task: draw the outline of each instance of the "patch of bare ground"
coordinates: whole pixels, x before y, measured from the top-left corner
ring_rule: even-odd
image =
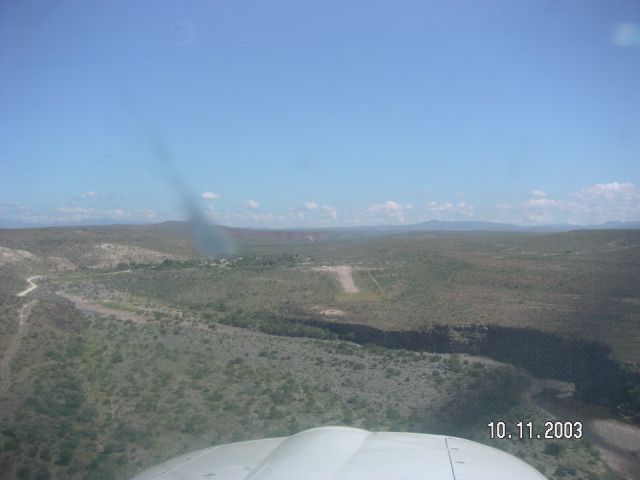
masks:
[[[76,265],[68,259],[63,257],[50,256],[46,258],[51,264],[51,269],[55,272],[62,272],[73,271],[77,269]]]
[[[107,316],[111,315],[121,320],[130,321],[137,323],[146,323],[147,319],[142,315],[122,309],[113,308],[97,303],[92,302],[79,296],[64,292],[57,292],[58,295],[74,303],[75,307],[79,310],[84,311],[88,311]]]
[[[127,245],[108,243],[103,243],[95,247],[94,250],[86,255],[95,268],[107,268],[114,267],[121,263],[160,263],[165,260],[182,260],[182,256],[149,249],[131,245]]]
[[[560,398],[571,397],[575,391],[575,386],[573,383],[552,379],[541,379],[532,377],[530,387],[527,393],[527,397],[531,399],[546,390],[554,390],[556,397]]]
[[[119,321],[128,321],[140,324],[152,323],[160,319],[167,320],[183,326],[197,328],[208,328],[197,321],[198,317],[186,314],[181,310],[157,301],[150,303],[141,298],[136,297],[123,292],[102,290],[96,291],[85,290],[77,291],[58,290],[55,294],[72,302],[77,309],[85,313],[103,316],[110,316]],[[105,275],[113,275],[125,273],[128,271],[109,272]]]
[[[0,265],[7,264],[13,264],[22,262],[27,261],[32,261],[37,259],[37,257],[31,253],[25,250],[15,249],[0,246]]]
[[[600,448],[607,463],[616,471],[629,480],[640,478],[640,428],[636,426],[615,420],[608,419],[606,420],[594,420],[590,422],[590,426],[594,439],[594,443]]]
[[[320,306],[315,306],[311,307],[311,310],[320,314],[321,315],[330,317],[333,316],[345,316],[345,312],[343,310],[336,308],[329,307],[325,308]]]

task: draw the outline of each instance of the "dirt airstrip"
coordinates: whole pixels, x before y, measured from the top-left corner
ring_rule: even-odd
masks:
[[[345,293],[357,293],[361,290],[355,285],[352,274],[352,266],[340,265],[342,266],[324,266],[317,268],[318,271],[329,272],[333,273],[337,276],[340,283]]]

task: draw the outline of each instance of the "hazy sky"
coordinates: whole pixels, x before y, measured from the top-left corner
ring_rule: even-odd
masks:
[[[433,218],[505,221],[526,224],[558,222],[597,223],[609,220],[640,220],[640,3],[636,1],[477,1],[174,1],[28,1],[0,2],[0,218],[34,222],[73,222],[110,217],[118,221],[158,221],[183,217],[179,189],[170,177],[178,176],[207,213],[221,223],[233,225],[306,226],[416,222]],[[158,140],[171,152],[171,166],[156,157]]]

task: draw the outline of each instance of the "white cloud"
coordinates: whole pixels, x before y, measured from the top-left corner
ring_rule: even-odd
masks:
[[[426,206],[426,210],[435,215],[439,219],[451,219],[463,217],[473,217],[475,214],[475,207],[472,205],[465,202],[454,203],[448,202],[439,203],[431,200]]]
[[[330,224],[338,218],[337,208],[326,204],[319,204],[318,202],[310,200],[305,202],[300,208],[304,211],[299,211],[294,217],[301,221],[305,221],[307,225],[312,224],[321,224],[326,225],[328,220]],[[296,209],[290,208],[289,210],[293,212]]]
[[[535,190],[530,194],[534,197],[521,204],[513,206],[511,213],[517,217],[509,220],[515,223],[528,224],[574,223],[577,223],[576,216],[580,214],[580,205],[570,202],[550,198],[546,196],[536,195]]]
[[[97,195],[95,191],[91,190],[81,194],[82,198],[89,198],[96,197]]]
[[[640,200],[640,191],[633,183],[625,183],[611,182],[613,183],[597,184],[580,190],[577,195],[580,198],[587,201],[603,201],[601,200],[612,201]]]
[[[271,213],[259,213],[243,211],[241,212],[232,212],[222,213],[216,218],[226,225],[233,226],[252,226],[275,227],[283,227],[292,226],[292,219],[286,215]]]
[[[609,221],[640,221],[640,187],[629,182],[616,181],[588,185],[571,193],[560,196],[548,194],[539,190],[531,190],[526,198],[504,195],[491,202],[487,201],[433,201],[419,207],[393,200],[372,204],[365,208],[351,210],[347,207],[338,208],[308,199],[303,205],[293,206],[282,214],[265,212],[256,200],[248,200],[243,204],[237,206],[237,211],[231,211],[219,202],[210,202],[204,205],[204,211],[221,223],[238,226],[313,227],[337,225],[367,225],[415,223],[435,218],[441,220],[477,219],[523,224],[545,224],[562,223],[587,225],[603,223]],[[164,212],[158,216],[154,210],[113,208],[90,208],[93,202],[77,200],[76,204],[49,208],[42,210],[15,203],[0,205],[0,217],[32,223],[77,223],[105,219],[113,219],[114,223],[130,221],[158,221],[180,215],[174,212],[169,216]],[[222,196],[206,191],[201,197],[213,200]]]
[[[635,221],[640,220],[640,189],[631,183],[610,182],[592,185],[570,194],[563,199],[556,199],[538,195],[531,191],[532,197],[520,205],[512,205],[509,209],[497,207],[502,214],[509,213],[509,218],[499,217],[517,223],[539,224],[550,223],[588,224],[598,224],[610,221]]]
[[[55,210],[62,213],[79,214],[87,214],[97,210],[93,208],[75,207],[68,207],[62,206],[64,207],[59,207]]]
[[[374,204],[367,209],[370,213],[387,212],[401,212],[405,209],[411,209],[412,207],[410,204],[404,205],[391,200],[385,202],[380,204]]]
[[[611,41],[615,46],[622,47],[640,47],[640,24],[627,22],[629,23],[621,23],[617,24],[612,33]]]
[[[392,200],[387,200],[386,202],[374,204],[364,210],[365,216],[364,221],[382,222],[383,223],[389,221],[394,221],[402,223],[407,223],[406,214],[414,207],[410,204],[402,204]]]
[[[222,196],[216,193],[209,191],[201,193],[201,198],[208,201],[211,200],[217,200],[222,198]]]
[[[309,223],[316,222],[322,224],[326,224],[328,219],[330,221],[335,221],[338,217],[337,209],[335,207],[325,204],[319,204],[318,202],[310,200],[312,201],[306,201],[301,207],[303,211],[297,213],[296,218],[299,220],[303,220]]]
[[[534,207],[541,207],[558,206],[562,206],[563,202],[555,200],[548,198],[534,198],[527,201],[527,205]]]
[[[336,208],[325,204],[321,207],[324,214],[323,216],[332,220],[336,220],[338,216]]]
[[[629,182],[625,183],[612,182],[610,183],[603,183],[584,188],[572,196],[576,200],[573,202],[581,205],[588,215],[592,222],[598,223],[615,220],[622,221],[636,221],[640,220],[640,188]]]

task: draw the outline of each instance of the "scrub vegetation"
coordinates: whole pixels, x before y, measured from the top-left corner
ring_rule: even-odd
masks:
[[[640,239],[638,232],[574,232],[550,235],[516,234],[411,234],[383,237],[340,238],[330,232],[283,235],[239,235],[239,251],[225,258],[199,259],[181,230],[174,225],[147,227],[111,227],[0,232],[0,247],[30,252],[0,266],[0,348],[5,349],[15,332],[19,309],[34,298],[27,329],[11,365],[11,386],[0,395],[0,469],[10,478],[125,478],[175,455],[215,444],[289,434],[318,425],[339,424],[378,430],[412,431],[455,435],[498,446],[526,460],[550,478],[616,479],[594,446],[585,440],[489,440],[486,423],[500,419],[513,423],[525,418],[539,425],[554,418],[531,399],[532,372],[482,356],[386,348],[339,332],[333,325],[347,324],[397,332],[422,332],[470,325],[527,328],[562,338],[601,342],[624,371],[637,371],[640,331]],[[350,265],[358,293],[344,293],[337,278],[318,267]],[[17,298],[28,275],[47,275],[27,298]],[[626,397],[623,411],[634,413],[633,397]],[[452,330],[455,342],[466,342],[463,330]]]

